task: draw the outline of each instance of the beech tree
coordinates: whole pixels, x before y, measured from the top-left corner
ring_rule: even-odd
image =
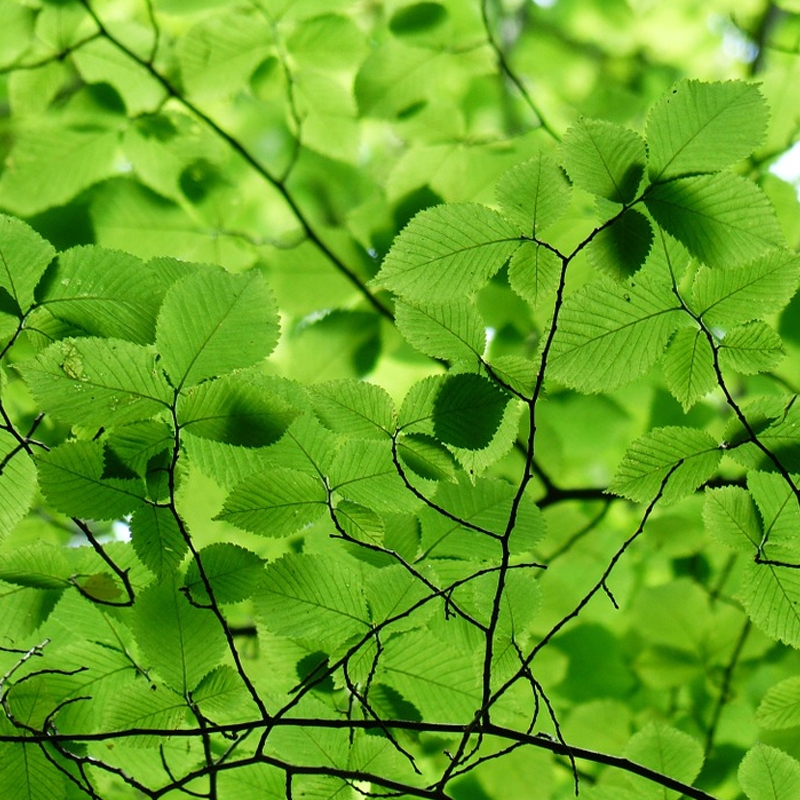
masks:
[[[0,211],[0,796],[8,800],[198,797],[213,800],[386,797],[431,798],[794,800],[800,795],[800,324],[800,207],[781,165],[798,135],[800,5],[794,0],[647,3],[642,0],[386,0],[0,0],[0,90],[3,99]]]

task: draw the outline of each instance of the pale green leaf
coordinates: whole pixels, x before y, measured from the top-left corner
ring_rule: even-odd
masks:
[[[725,326],[747,322],[780,311],[795,293],[800,279],[800,259],[795,252],[779,250],[760,257],[748,264],[732,269],[701,269],[695,279],[692,292],[694,310],[707,324]]]
[[[331,467],[328,481],[332,489],[342,497],[378,511],[397,512],[412,510],[418,505],[418,501],[405,487],[393,461],[390,441],[368,441],[348,440],[339,450]]]
[[[411,302],[441,302],[473,293],[498,271],[519,245],[519,234],[513,225],[495,211],[477,204],[452,204],[432,208],[418,214],[397,237],[373,284],[389,289]]]
[[[152,667],[173,690],[183,693],[193,690],[204,676],[218,664],[226,650],[225,638],[216,617],[207,610],[193,606],[177,584],[177,576],[169,575],[160,583],[154,584],[138,594],[133,610],[132,628],[145,666]]]
[[[751,554],[758,546],[763,536],[755,505],[749,492],[738,486],[723,487],[706,489],[703,516],[704,523],[712,537],[731,548]]]
[[[152,349],[123,340],[87,337],[66,339],[55,343],[33,360],[21,365],[20,370],[35,398],[42,408],[59,419],[76,425],[97,426],[119,425],[149,418],[169,408],[173,394],[156,363],[156,354]]]
[[[228,722],[242,722],[250,709],[252,701],[240,675],[232,667],[225,665],[217,668],[204,677],[192,694],[192,698],[203,714],[217,724],[222,724]]]
[[[64,776],[48,759],[38,745],[4,744],[0,748],[0,792],[5,800],[49,800],[65,796],[66,789]]]
[[[739,781],[749,800],[795,800],[800,794],[800,762],[779,749],[759,742],[750,749],[741,762],[738,773]]]
[[[613,223],[603,228],[593,239],[586,249],[587,258],[594,268],[618,280],[623,280],[638,271],[644,264],[653,243],[653,231],[650,222],[645,215],[634,209],[626,209]]]
[[[670,503],[690,493],[713,475],[722,456],[722,451],[715,440],[706,432],[698,429],[682,427],[655,428],[632,443],[618,467],[608,491],[638,502],[650,502],[660,493],[662,503]]]
[[[135,511],[130,521],[131,539],[134,550],[141,561],[161,580],[170,572],[176,570],[188,549],[188,545],[181,530],[179,523],[170,509],[145,505]]]
[[[433,437],[420,433],[410,433],[399,438],[397,444],[397,451],[402,463],[418,476],[430,480],[454,480],[456,468],[455,460],[449,451]]]
[[[473,653],[466,650],[453,633],[443,640],[426,630],[412,630],[393,637],[385,643],[378,673],[379,679],[401,693],[403,697],[419,709],[424,719],[434,721],[470,721],[480,704],[479,683]],[[450,621],[451,628],[456,625],[457,618]]]
[[[527,161],[513,167],[504,174],[497,183],[495,193],[498,204],[507,217],[518,225],[521,231],[527,235],[537,235],[539,231],[557,221],[566,210],[570,201],[570,186],[553,156],[540,152]]]
[[[132,255],[95,246],[73,248],[59,255],[53,270],[49,271],[41,288],[41,305],[57,318],[83,329],[90,335],[127,339],[138,344],[153,343],[156,317],[166,287],[157,272]]]
[[[650,723],[632,737],[625,749],[624,755],[631,760],[677,780],[690,784],[698,775],[704,760],[701,744],[691,736],[674,728],[659,724]],[[626,773],[628,780],[637,791],[637,796],[642,800],[667,800],[680,797],[677,792],[666,788],[646,779]]]
[[[765,322],[758,320],[734,328],[726,333],[719,347],[719,357],[721,366],[734,370],[742,374],[748,375],[771,370],[783,359],[786,354],[781,337]]]
[[[250,550],[235,544],[224,542],[217,542],[202,548],[189,564],[184,583],[193,601],[202,605],[208,604],[210,600],[205,582],[202,578],[198,562],[202,565],[205,578],[210,583],[216,603],[234,603],[245,599],[253,593],[263,570],[262,559]]]
[[[589,284],[567,298],[562,308],[547,367],[549,376],[583,392],[608,391],[629,382],[648,371],[660,357],[677,324],[680,308],[666,281],[643,274],[621,285],[606,278]]]
[[[143,482],[139,480],[105,476],[105,456],[103,443],[98,441],[75,441],[62,444],[45,454],[36,456],[41,488],[49,503],[55,508],[71,516],[102,520],[118,519],[140,506],[145,493]]]
[[[784,238],[772,205],[762,190],[751,181],[729,172],[678,179],[651,187],[645,199],[647,207],[660,226],[686,246],[693,256],[712,267],[726,269],[752,260],[769,250],[784,245]]]
[[[678,330],[667,349],[663,362],[664,379],[667,387],[686,412],[702,397],[712,391],[717,386],[717,381],[712,350],[705,332],[698,328],[684,328]]]
[[[17,585],[43,589],[62,589],[68,586],[72,570],[64,552],[57,547],[46,542],[39,542],[20,548],[15,548],[0,555],[0,580]]]
[[[431,357],[453,361],[462,361],[474,364],[482,356],[486,346],[485,324],[474,304],[467,299],[452,298],[448,301],[434,304],[428,303],[410,304],[398,301],[395,308],[395,321],[398,329],[407,341],[419,351]]]
[[[158,317],[156,343],[162,359],[162,363],[174,385],[178,388],[198,383],[204,379],[254,365],[268,356],[276,344],[278,335],[277,309],[271,292],[262,275],[257,271],[241,275],[233,275],[220,269],[200,268],[195,274],[179,281],[168,290]]]
[[[800,557],[800,543],[796,534],[800,526],[800,511],[793,486],[780,474],[772,472],[749,471],[747,478],[748,488],[759,510],[762,521],[763,538],[760,544],[764,551],[765,556],[772,559],[793,561]]]
[[[672,90],[653,106],[648,116],[646,130],[649,149],[649,173],[652,180],[657,181],[689,173],[710,172],[727,167],[748,156],[764,140],[768,119],[768,110],[764,99],[756,85],[738,81],[707,83],[687,79],[675,85]]]
[[[800,573],[797,569],[752,563],[747,563],[742,579],[742,584],[738,595],[747,614],[764,633],[793,647],[800,648]]]
[[[349,537],[356,541],[383,548],[383,541],[385,526],[382,517],[369,507],[346,500],[342,500],[335,508],[335,516],[338,523]]]
[[[179,729],[187,713],[187,702],[179,693],[164,685],[142,681],[125,687],[113,695],[104,706],[103,728],[110,731],[136,729],[163,731]],[[130,744],[135,747],[155,747],[164,741],[163,736],[142,734],[131,738]]]
[[[27,513],[35,497],[37,486],[37,471],[33,459],[20,445],[19,440],[6,430],[0,430],[0,462],[2,466],[0,473],[0,539],[10,532]]]
[[[283,435],[290,424],[300,413],[281,396],[279,387],[275,385],[275,380],[263,375],[240,373],[227,374],[217,380],[207,381],[182,391],[178,405],[178,420],[182,429],[196,436],[230,444],[251,447],[260,447],[274,443]]]
[[[631,130],[607,121],[581,118],[567,131],[561,143],[561,153],[564,166],[573,183],[583,189],[617,203],[627,203],[633,200],[644,173],[646,158],[645,142],[638,134]]]
[[[527,241],[512,256],[509,264],[508,278],[511,288],[523,299],[535,307],[543,301],[553,297],[553,293],[557,286],[562,266],[561,258],[554,252],[548,248],[533,242]]]
[[[34,290],[55,254],[55,249],[31,228],[20,220],[4,215],[0,215],[0,287],[5,288],[17,304],[21,313],[27,313],[34,301]]]
[[[266,566],[261,584],[254,597],[257,616],[268,630],[326,652],[340,652],[348,639],[368,633],[369,617],[359,577],[352,567],[334,559],[292,553]]]
[[[783,680],[771,687],[762,698],[756,713],[756,717],[760,725],[769,730],[779,730],[800,726],[800,677],[795,676]]]
[[[319,478],[296,470],[280,467],[276,467],[253,474],[240,483],[229,495],[222,510],[216,517],[240,528],[273,537],[286,537],[319,518],[325,512],[327,496],[325,487]]]
[[[8,158],[0,180],[0,190],[5,208],[22,216],[29,217],[53,206],[63,205],[89,186],[115,174],[114,159],[119,143],[119,132],[113,128],[97,124],[75,126],[57,125],[53,119],[44,124],[33,126],[19,136]]]
[[[393,402],[388,393],[380,386],[362,381],[339,380],[314,385],[310,390],[316,415],[325,426],[333,432],[358,438],[375,439],[385,439],[393,432],[395,412]]]

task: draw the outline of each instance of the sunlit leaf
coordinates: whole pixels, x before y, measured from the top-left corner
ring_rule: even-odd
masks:
[[[738,773],[739,780],[749,800],[790,800],[800,792],[800,762],[777,748],[758,742],[745,756],[740,765]]]

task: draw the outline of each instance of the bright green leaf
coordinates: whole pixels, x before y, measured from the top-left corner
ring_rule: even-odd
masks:
[[[800,762],[777,748],[758,742],[746,754],[740,765],[738,773],[739,781],[749,800],[793,800],[800,792]]]
[[[738,326],[727,332],[719,347],[720,364],[725,368],[729,368],[746,375],[754,374],[772,369],[783,359],[786,354],[781,337],[768,325],[760,320]]]
[[[55,249],[32,229],[20,220],[4,215],[0,215],[0,287],[5,288],[17,304],[22,313],[26,313],[34,302],[34,290],[55,254]]]
[[[664,376],[667,387],[675,398],[679,401],[686,413],[702,397],[712,391],[717,386],[717,377],[714,368],[713,353],[705,332],[698,328],[683,328],[677,331],[666,352],[663,363]]]
[[[205,583],[201,576],[198,560],[202,563],[203,572],[213,591],[216,603],[234,603],[248,598],[254,591],[263,570],[262,559],[253,552],[235,544],[224,542],[217,542],[201,549],[189,565],[184,584],[188,590],[193,601],[202,605],[210,602]]]

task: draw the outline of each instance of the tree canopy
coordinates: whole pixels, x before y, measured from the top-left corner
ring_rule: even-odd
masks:
[[[0,797],[16,800],[201,797],[211,800],[392,798],[586,800],[795,800],[800,794],[800,302],[800,203],[780,167],[800,131],[800,2],[529,0],[0,0]]]

